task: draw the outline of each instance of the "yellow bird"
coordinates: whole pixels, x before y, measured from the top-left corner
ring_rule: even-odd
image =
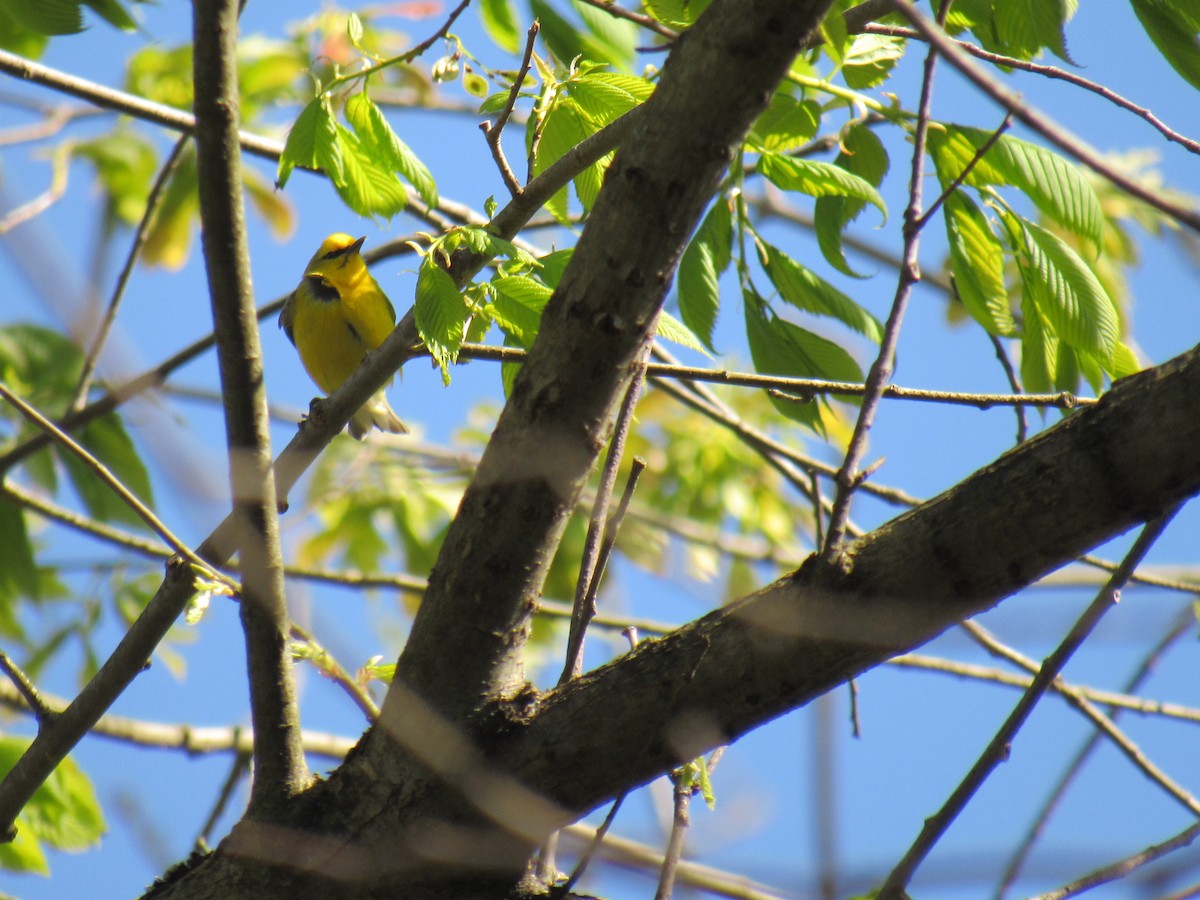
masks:
[[[296,347],[303,365],[317,386],[327,395],[341,386],[360,365],[367,354],[375,350],[392,331],[395,324],[395,311],[389,299],[369,272],[360,252],[365,237],[355,239],[344,233],[335,233],[326,238],[307,265],[303,279],[284,303],[278,323]],[[372,426],[397,434],[407,433],[408,429],[393,412],[382,389],[355,413],[348,424],[350,435],[361,441]]]

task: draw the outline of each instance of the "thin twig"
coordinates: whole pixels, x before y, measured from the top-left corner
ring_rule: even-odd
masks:
[[[998,884],[995,897],[1000,900],[1015,881],[1054,811],[1094,750],[1100,745],[1101,733],[1093,732],[1083,743],[1034,817],[1023,839],[1013,854]],[[1184,608],[1166,633],[1152,649],[1124,685],[1124,693],[1131,694],[1138,691],[1169,647],[1190,632],[1195,622],[1195,614],[1190,606]],[[1114,722],[1123,710],[1111,704],[1106,712]]]
[[[10,391],[4,384],[0,382],[0,397],[15,407],[23,416],[80,459],[86,467],[106,485],[141,519],[169,545],[175,553],[202,571],[207,576],[226,585],[236,592],[240,592],[240,586],[236,581],[217,571],[202,559],[185,544],[100,461],[68,435],[63,432],[34,408]]]
[[[1018,374],[1010,359],[1000,336],[987,332],[989,339],[993,346],[997,358],[1011,387],[1014,394],[1023,394],[1023,387]],[[1028,429],[1026,406],[1013,404],[1017,420],[1017,428],[1016,443],[1021,444],[1027,439]]]
[[[1016,118],[1050,142],[1129,194],[1193,230],[1200,233],[1200,214],[1192,208],[1151,189],[1117,168],[1098,153],[1055,123],[1051,119],[1023,100],[1018,93],[1007,88],[982,68],[937,25],[921,14],[909,0],[892,0],[893,4],[940,53],[971,82],[1003,108],[1010,110]]]
[[[1200,823],[1197,823],[1164,842],[1148,847],[1138,853],[1096,870],[1071,883],[1052,891],[1031,898],[1031,900],[1060,900],[1077,895],[1106,883],[1128,876],[1133,871],[1158,859],[1175,850],[1190,845],[1200,834]]]
[[[972,172],[983,159],[987,153],[1011,126],[1012,122],[1012,112],[1007,112],[1001,124],[975,152],[972,157],[950,184],[945,187],[942,192],[917,220],[917,228],[923,228],[941,207],[949,196],[959,189]]]
[[[664,38],[669,42],[673,41],[678,38],[679,33],[658,21],[650,16],[626,9],[616,4],[615,0],[582,0],[587,4],[603,11],[616,18],[632,22]]]
[[[293,622],[289,629],[290,636],[306,649],[298,654],[313,663],[321,674],[328,678],[340,687],[363,713],[370,722],[375,722],[379,714],[379,708],[366,690],[338,661],[329,651],[321,645],[309,631]]]
[[[919,836],[888,877],[878,895],[881,900],[898,900],[902,898],[914,872],[996,766],[1006,757],[1010,743],[1070,658],[1118,599],[1120,590],[1179,509],[1175,506],[1145,526],[1124,559],[1119,570],[1109,580],[1057,648],[1043,663],[1029,688],[968,773],[936,814],[926,820]]]
[[[191,137],[186,134],[178,138],[159,173],[146,201],[146,206],[113,291],[103,320],[86,354],[77,384],[73,401],[67,406],[70,411],[78,411],[85,405],[95,367],[102,350],[107,341],[126,287],[136,262],[154,224],[168,183],[174,172]]]
[[[574,609],[567,644],[564,667],[559,679],[560,686],[582,673],[584,642],[587,624],[595,614],[595,599],[604,568],[619,522],[616,517],[610,522],[608,510],[636,406],[645,380],[646,363],[644,356],[635,366],[615,421],[588,528],[573,605]],[[617,515],[623,517],[633,490],[644,466],[644,461],[634,459]]]
[[[624,801],[627,796],[625,792],[616,797],[602,822],[581,854],[571,874],[562,887],[563,894],[569,892],[582,876],[593,858],[600,848]]]
[[[654,900],[671,900],[678,866],[682,855],[684,840],[690,824],[690,802],[692,794],[691,786],[685,786],[681,775],[677,772],[671,775],[673,790],[673,810],[672,825],[666,849]]]
[[[48,706],[30,680],[25,674],[11,659],[6,653],[0,650],[0,669],[9,679],[28,707],[33,713],[39,724],[52,718],[54,714],[53,710]]]
[[[822,551],[822,558],[829,564],[842,552],[852,497],[859,482],[859,469],[867,448],[867,437],[878,409],[884,387],[892,375],[901,326],[913,286],[919,281],[919,245],[922,228],[921,212],[926,143],[931,112],[933,81],[938,55],[932,46],[926,56],[915,129],[908,203],[904,216],[902,264],[892,305],[885,325],[878,352],[868,374],[863,400],[836,482],[837,489]],[[942,0],[938,11],[939,21],[943,21],[949,8],[949,0]]]
[[[252,730],[238,726],[198,727],[192,724],[161,723],[111,715],[100,718],[90,730],[91,734],[111,740],[140,747],[168,750],[179,750],[192,756],[229,752],[248,753],[252,750]],[[306,731],[301,735],[305,752],[331,759],[342,759],[352,748],[357,739],[327,733]],[[32,712],[26,699],[10,684],[0,680],[0,704],[17,711]],[[42,698],[52,714],[61,713],[69,704],[64,698],[42,693]]]
[[[249,774],[253,754],[238,752],[235,756],[225,780],[220,789],[216,800],[194,843],[194,849],[199,852],[207,852],[210,846],[210,838],[219,820],[224,813],[239,783]]]
[[[764,375],[743,372],[650,362],[647,366],[647,376],[654,379],[668,378],[692,382],[703,382],[780,391],[779,398],[797,402],[808,402],[816,395],[865,397],[871,386],[858,383]],[[986,410],[994,407],[1021,406],[1070,410],[1095,405],[1099,398],[1081,397],[1069,392],[1034,394],[1015,393],[1009,394],[964,392],[920,389],[884,384],[879,389],[881,398],[968,406]],[[466,360],[487,360],[499,362],[524,362],[527,353],[521,348],[466,343],[462,345],[458,358]]]
[[[64,195],[67,188],[69,167],[69,155],[64,147],[60,147],[51,157],[51,182],[46,191],[31,200],[12,210],[0,220],[0,236],[25,222],[34,218],[51,207]]]
[[[540,28],[540,23],[535,19],[528,29],[524,54],[516,76],[503,109],[494,125],[489,121],[482,122],[480,126],[501,175],[513,198],[519,197],[523,189],[508,163],[503,150],[501,139],[503,130],[511,116],[525,78],[530,69],[534,44]]]
[[[1072,689],[1056,676],[1050,683],[1051,689],[1058,693],[1074,708],[1080,711],[1092,722],[1098,733],[1108,738],[1126,758],[1148,778],[1155,783],[1193,815],[1200,817],[1200,801],[1152,762],[1131,739],[1117,728],[1114,722],[1079,692]],[[1037,664],[997,640],[978,624],[968,620],[962,627],[989,652],[999,655],[1033,674],[1038,672]]]
[[[1200,143],[1170,128],[1148,109],[1129,100],[1106,86],[1082,77],[1072,72],[1053,66],[1035,63],[991,52],[967,41],[954,40],[954,44],[973,56],[1001,67],[1021,70],[1053,79],[1061,80],[1089,91],[1140,117],[1157,130],[1168,140],[1179,144],[1192,153],[1200,154]],[[862,32],[923,41],[927,40],[923,34],[913,29],[875,23],[868,23]]]

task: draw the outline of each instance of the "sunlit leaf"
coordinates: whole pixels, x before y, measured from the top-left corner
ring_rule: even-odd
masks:
[[[509,53],[517,53],[521,46],[521,39],[514,9],[511,0],[482,0],[476,5],[480,19],[489,37],[502,49]]]
[[[950,249],[950,261],[957,295],[970,315],[991,333],[999,335],[1014,334],[1015,327],[1004,277],[1004,248],[977,205],[963,192],[957,191],[946,198],[943,209]]]
[[[782,298],[799,309],[812,314],[834,318],[877,344],[882,337],[882,327],[878,320],[860,305],[771,244],[763,242],[767,253],[765,268],[768,276],[779,291]]]
[[[814,226],[819,246],[826,260],[839,271],[852,277],[867,277],[854,271],[846,261],[842,244],[842,235],[847,225],[854,221],[865,207],[867,201],[841,195],[819,196],[814,206]],[[889,159],[883,144],[873,130],[861,124],[850,128],[843,134],[840,152],[833,163],[878,188],[889,167]]]
[[[1132,0],[1133,9],[1146,32],[1167,61],[1192,87],[1200,90],[1200,14],[1192,0]]]
[[[423,341],[441,370],[444,383],[449,384],[449,366],[455,362],[464,338],[467,310],[456,285],[448,274],[428,257],[419,270],[415,303],[415,318],[418,331]]]
[[[677,279],[679,309],[684,323],[709,350],[713,350],[713,334],[719,306],[719,276],[730,263],[732,230],[730,209],[724,197],[719,197],[705,218],[682,256]]]
[[[768,152],[762,154],[757,167],[765,177],[782,190],[798,192],[816,197],[831,196],[849,197],[871,203],[886,217],[886,207],[880,194],[870,182],[836,165],[817,161],[790,157]]]

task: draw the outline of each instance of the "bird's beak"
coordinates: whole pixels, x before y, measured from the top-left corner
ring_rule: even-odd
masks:
[[[356,240],[348,249],[348,253],[359,253],[366,239],[366,235]]]

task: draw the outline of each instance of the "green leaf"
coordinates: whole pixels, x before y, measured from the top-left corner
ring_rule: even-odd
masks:
[[[1079,168],[1047,149],[1003,134],[969,174],[965,183],[973,186],[992,185],[1011,185],[1026,194],[1042,213],[1091,243],[1098,253],[1102,243],[1104,217],[1098,198]],[[931,128],[930,145],[939,176],[944,186],[955,180],[990,138],[991,133],[980,129],[946,126],[944,130]]]
[[[517,53],[521,46],[521,41],[515,13],[511,0],[480,0],[477,7],[481,22],[487,35],[502,49],[509,53]]]
[[[643,4],[647,12],[656,20],[673,29],[684,29],[690,27],[708,7],[710,0],[644,0]]]
[[[876,343],[881,340],[882,327],[878,320],[861,306],[815,274],[772,245],[763,242],[767,255],[765,271],[783,299],[799,309],[812,314],[834,318]]]
[[[18,19],[13,10],[0,4],[0,48],[4,49],[28,59],[40,59],[49,41],[48,36],[25,25]],[[0,862],[4,859],[0,855]]]
[[[137,30],[137,23],[120,3],[115,0],[83,0],[84,3],[113,26],[125,31],[132,32]]]
[[[45,855],[38,840],[28,828],[18,826],[16,838],[10,843],[0,844],[0,869],[18,872],[26,872],[49,877],[50,869]],[[0,898],[10,900],[9,895],[0,894]]]
[[[552,107],[545,120],[534,166],[534,174],[538,175],[596,130],[595,126],[582,114],[574,100],[564,96]],[[598,193],[606,158],[577,175],[574,182],[577,193],[585,208],[589,208]],[[562,188],[547,204],[548,210],[558,219],[564,222],[568,221],[568,204],[566,188]]]
[[[111,473],[146,506],[153,507],[153,497],[148,473],[119,417],[113,413],[94,420],[86,425],[76,436],[79,443],[108,468]],[[136,526],[144,526],[144,521],[74,454],[64,448],[56,448],[56,452],[89,513],[94,518],[108,522],[119,522]]]
[[[1075,350],[1095,356],[1106,368],[1110,366],[1120,335],[1119,313],[1094,273],[1072,248],[1051,232],[1031,222],[1019,220],[1024,245],[1018,248],[1017,260],[1027,297],[1035,304],[1058,338]]]
[[[665,311],[661,311],[656,326],[656,336],[676,344],[701,353],[708,356],[709,354],[697,336],[682,322]]]
[[[719,196],[682,256],[677,281],[677,290],[680,313],[684,323],[708,349],[714,352],[713,335],[719,307],[719,276],[728,267],[731,257],[732,227],[730,209],[725,196]]]
[[[538,281],[524,276],[514,276],[493,280],[492,285],[494,292],[494,316],[503,331],[517,340],[521,346],[528,349],[539,331],[542,312],[552,293],[552,289]]]
[[[597,129],[608,124],[631,110],[647,99],[653,91],[653,84],[647,80],[630,75],[596,71],[572,78],[564,84],[567,92],[576,103],[578,110],[595,123]]]
[[[12,500],[0,492],[0,633],[13,634],[17,621],[13,613],[16,602],[21,597],[34,598],[38,596],[39,581],[38,570],[21,508]]]
[[[8,12],[19,24],[33,32],[44,35],[64,35],[80,33],[84,27],[79,0],[9,0]]]
[[[362,215],[379,215],[389,219],[407,206],[407,196],[402,184],[391,169],[383,167],[353,132],[337,124],[336,153],[329,154],[331,164],[335,159],[341,166],[336,175],[325,167],[338,194],[350,209]]]
[[[1200,89],[1200,15],[1197,11],[1193,0],[1131,0],[1134,10],[1145,31],[1170,65],[1194,88]]]
[[[1067,58],[1063,29],[1070,12],[1066,0],[1006,0],[994,6],[994,21],[998,37],[1003,43],[1008,55],[1027,60],[1034,58],[1045,47],[1051,48],[1059,57]]]
[[[578,0],[572,0],[571,5],[583,21],[585,28],[583,34],[585,49],[584,54],[585,58],[601,62],[606,62],[617,69],[628,71],[632,70],[635,51],[640,34],[638,26],[633,22],[616,17],[605,11]]]
[[[766,151],[760,158],[757,168],[766,178],[782,190],[799,192],[816,197],[831,196],[844,196],[868,202],[877,207],[886,219],[887,211],[883,200],[876,188],[863,178],[833,164],[804,159],[798,159]]]
[[[333,153],[337,143],[337,130],[336,123],[321,98],[315,98],[305,106],[290,130],[277,169],[276,184],[281,189],[285,186],[295,166],[310,168],[324,167],[332,179],[335,175],[335,171],[340,169],[340,163],[331,166]]]
[[[573,248],[564,248],[538,258],[539,268],[538,272],[542,281],[556,290],[562,277],[573,255]]]
[[[415,318],[418,331],[423,341],[441,370],[444,384],[450,384],[449,367],[455,362],[464,338],[467,310],[459,291],[452,278],[428,256],[419,269],[416,291],[415,308]]]
[[[820,123],[821,112],[819,104],[811,100],[802,101],[781,90],[775,94],[769,106],[757,119],[748,136],[749,143],[758,149],[782,152],[790,151],[811,141],[816,134]]]
[[[842,235],[846,227],[857,218],[866,205],[865,201],[843,196],[823,196],[817,198],[814,208],[814,227],[820,248],[825,258],[835,269],[851,277],[868,277],[855,272],[847,263],[842,246]],[[878,188],[889,167],[887,151],[873,129],[860,124],[851,127],[843,134],[840,153],[833,163]]]
[[[127,225],[136,225],[142,219],[153,180],[158,169],[158,157],[153,144],[142,135],[125,128],[119,128],[107,134],[75,145],[71,151],[78,157],[86,159],[94,165],[99,179],[109,197],[111,208],[121,222]]]
[[[506,400],[511,396],[513,386],[522,364],[518,362],[504,362],[501,367],[502,386]],[[514,337],[505,332],[504,339],[504,347],[520,348],[522,344]]]
[[[856,90],[862,90],[874,87],[887,80],[892,70],[904,54],[906,43],[904,38],[870,34],[860,34],[855,36],[844,60],[842,73],[847,85]]]
[[[431,207],[437,207],[438,195],[434,180],[429,170],[405,143],[396,134],[376,104],[364,92],[352,96],[347,100],[345,109],[347,119],[351,124],[363,150],[379,168],[398,173],[415,188],[425,203]]]
[[[832,342],[771,314],[761,298],[748,291],[744,298],[747,337],[756,371],[780,376],[862,382],[862,371],[848,352]],[[771,397],[772,402],[781,413],[794,421],[819,430],[821,426],[820,400],[809,403],[795,403]]]
[[[36,843],[42,840],[59,850],[76,851],[85,849],[97,843],[105,830],[105,824],[90,781],[73,760],[65,758],[38,789],[17,818],[17,828]],[[29,739],[21,737],[0,737],[0,775],[9,772],[29,746]],[[41,856],[40,848],[26,846],[21,855],[26,863]],[[27,870],[42,871],[45,864],[43,858],[40,865]],[[8,856],[0,856],[6,865],[13,860]]]
[[[950,247],[950,261],[957,295],[971,316],[991,334],[1010,335],[1016,331],[1004,277],[1004,248],[982,212],[965,192],[957,191],[947,197],[942,209]]]
[[[1022,383],[1027,391],[1035,393],[1049,392],[1054,388],[1058,354],[1058,340],[1050,329],[1037,305],[1027,291],[1022,297],[1022,325],[1020,370]]]

